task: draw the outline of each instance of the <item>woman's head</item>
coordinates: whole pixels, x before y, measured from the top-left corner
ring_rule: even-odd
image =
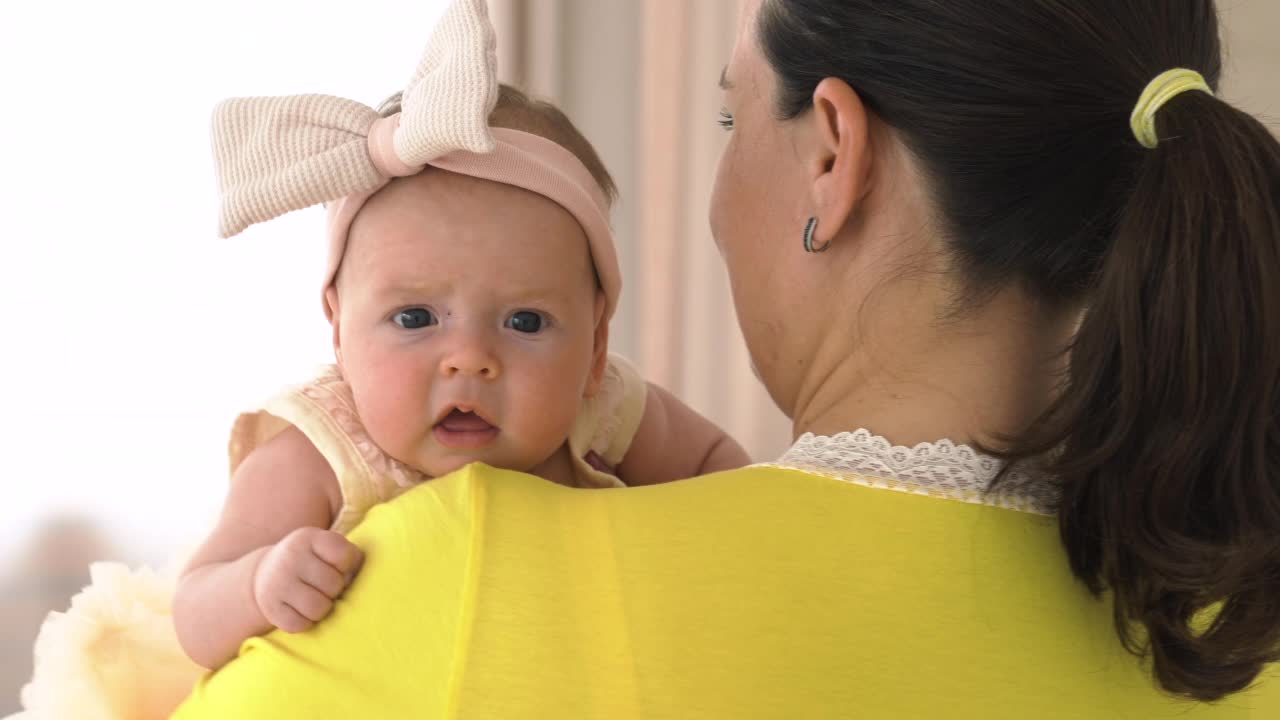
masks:
[[[333,314],[335,347],[363,422],[380,447],[398,459],[430,475],[441,475],[474,461],[535,473],[564,444],[584,397],[596,391],[604,368],[608,333],[604,299],[586,232],[574,214],[551,199],[527,189],[431,167],[413,176],[394,180],[368,200],[352,222],[337,278],[327,295]],[[590,172],[606,198],[613,199],[613,182],[591,147],[559,110],[504,87],[490,124],[545,137],[572,152]],[[385,114],[395,113],[394,99],[382,108]]]
[[[977,312],[996,295],[1015,291],[1044,313],[1084,313],[1056,403],[1008,445],[1012,459],[1043,456],[1063,487],[1061,530],[1074,569],[1092,588],[1115,593],[1117,627],[1130,647],[1153,656],[1155,674],[1166,690],[1212,700],[1248,685],[1265,661],[1280,657],[1280,300],[1271,283],[1280,269],[1280,146],[1260,123],[1207,93],[1186,92],[1158,113],[1159,147],[1146,150],[1130,131],[1130,114],[1147,84],[1170,68],[1193,68],[1216,87],[1223,64],[1213,0],[954,0],[748,0],[735,54],[727,72],[727,104],[737,126],[722,165],[712,223],[732,274],[743,326],[765,382],[784,405],[795,357],[771,357],[768,348],[791,342],[777,331],[770,342],[750,341],[834,297],[861,299],[909,269],[940,276],[938,317]],[[823,263],[859,263],[871,246],[897,256],[854,273],[816,270]],[[829,256],[805,256],[800,235],[809,216],[819,219],[817,245],[833,244]]]
[[[798,423],[813,387],[805,372],[823,374],[827,354],[844,355],[844,349],[826,338],[833,313],[862,306],[872,293],[886,289],[877,279],[885,267],[911,266],[928,271],[925,255],[933,233],[932,207],[916,160],[901,146],[893,129],[868,112],[858,94],[841,80],[825,81],[815,92],[814,111],[795,121],[779,117],[776,100],[781,84],[758,43],[759,2],[745,3],[734,52],[720,81],[725,95],[721,123],[730,132],[717,175],[711,210],[711,229],[727,265],[738,318],[758,374],[778,406]],[[813,247],[830,250],[820,256],[803,251],[804,233],[813,222]]]

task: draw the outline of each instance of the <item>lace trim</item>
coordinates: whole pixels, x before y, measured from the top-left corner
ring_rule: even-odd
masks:
[[[919,444],[912,448],[897,446],[865,429],[832,436],[803,435],[778,461],[765,466],[802,471],[860,485],[1045,515],[1054,515],[1059,493],[1050,479],[1029,468],[1018,468],[1012,471],[993,492],[987,492],[992,481],[1003,467],[1002,461],[948,440]]]

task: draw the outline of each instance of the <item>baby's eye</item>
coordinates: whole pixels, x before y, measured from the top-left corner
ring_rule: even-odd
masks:
[[[547,322],[541,314],[531,311],[520,311],[511,315],[506,323],[506,327],[522,333],[533,334],[540,332],[545,326]]]
[[[721,127],[723,129],[727,131],[734,129],[734,117],[725,109],[720,109],[720,116],[717,122]]]
[[[403,328],[408,330],[419,329],[439,324],[437,318],[431,311],[424,308],[410,308],[399,312],[393,317],[393,322]]]

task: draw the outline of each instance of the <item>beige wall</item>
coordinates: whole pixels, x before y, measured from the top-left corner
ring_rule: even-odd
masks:
[[[1225,23],[1224,36],[1227,52],[1227,70],[1224,90],[1229,99],[1265,120],[1273,127],[1280,127],[1280,0],[1219,0]]]

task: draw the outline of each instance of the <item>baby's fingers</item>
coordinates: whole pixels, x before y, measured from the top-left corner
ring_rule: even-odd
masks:
[[[330,598],[336,598],[341,594],[348,584],[350,579],[331,564],[316,556],[311,556],[298,569],[298,578],[304,583],[314,588]]]
[[[289,633],[298,633],[310,629],[315,623],[302,615],[283,601],[275,601],[262,608],[263,613],[268,622],[273,626]]]
[[[309,621],[307,627],[325,618],[333,608],[333,601],[322,592],[311,586],[301,582],[297,582],[290,587],[285,596],[284,600],[286,605],[294,610],[299,615]]]
[[[313,539],[313,550],[315,554],[345,576],[347,583],[355,575],[363,561],[363,554],[361,550],[340,534],[326,531],[315,535]]]

